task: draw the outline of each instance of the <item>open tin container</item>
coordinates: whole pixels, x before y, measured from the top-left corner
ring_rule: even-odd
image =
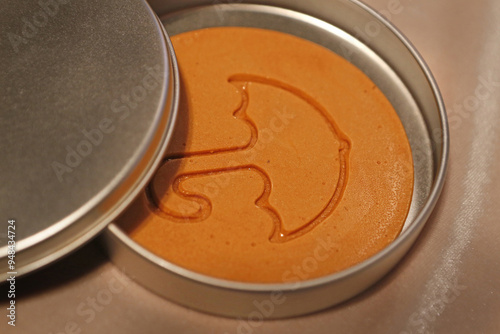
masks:
[[[105,241],[112,260],[126,273],[145,286],[159,294],[186,306],[207,312],[235,317],[246,317],[258,309],[256,305],[272,302],[282,294],[287,298],[283,304],[276,303],[267,318],[289,317],[320,310],[343,301],[362,291],[386,274],[408,250],[417,237],[437,200],[444,180],[448,150],[447,122],[443,105],[437,86],[423,61],[406,39],[391,25],[371,9],[359,2],[340,0],[286,1],[282,0],[264,1],[241,1],[215,4],[211,1],[167,1],[157,0],[150,2],[170,35],[209,27],[230,26],[254,27],[280,31],[312,41],[329,49],[347,59],[363,71],[385,94],[396,110],[403,124],[411,145],[415,172],[413,197],[410,211],[403,230],[399,237],[385,249],[366,261],[348,269],[328,276],[298,283],[268,284],[254,284],[228,281],[202,275],[177,266],[156,256],[135,243],[116,224],[110,224],[106,230]],[[437,131],[442,135],[442,141],[436,141],[430,136]]]
[[[115,146],[97,145],[83,167],[74,169],[62,193],[56,177],[49,189],[55,192],[48,195],[57,204],[63,218],[46,226],[38,226],[24,244],[20,243],[19,259],[25,262],[20,273],[30,272],[68,253],[103,230],[102,241],[111,259],[121,270],[152,291],[180,304],[205,312],[234,317],[246,317],[258,310],[257,306],[272,302],[273,310],[265,318],[283,318],[314,312],[342,302],[366,289],[386,274],[407,252],[418,236],[436,203],[443,185],[448,156],[449,137],[445,110],[438,88],[428,68],[410,43],[389,23],[366,5],[354,0],[287,0],[214,2],[210,0],[175,1],[153,0],[149,2],[170,35],[203,28],[225,26],[256,27],[284,32],[315,42],[344,57],[364,72],[384,93],[400,117],[411,145],[414,164],[414,189],[410,211],[401,234],[387,247],[369,259],[346,270],[323,277],[298,283],[258,284],[229,281],[198,274],[173,264],[151,253],[133,241],[113,220],[139,193],[158,166],[173,128],[177,109],[179,84],[175,58],[169,41],[156,18],[141,1],[131,1],[121,5],[130,13],[135,5],[140,16],[124,18],[122,14],[114,24],[139,34],[134,40],[110,43],[106,53],[127,46],[120,53],[134,60],[113,65],[115,72],[133,71],[136,81],[117,76],[106,77],[106,86],[98,87],[107,97],[99,105],[109,109],[121,92],[131,92],[144,75],[144,62],[149,69],[160,62],[161,84],[145,99],[146,103],[139,108],[144,118],[126,123],[124,133],[115,130],[111,135],[117,139]],[[99,114],[80,127],[68,129],[68,124],[61,123],[61,130],[68,135],[61,138],[57,135],[51,136],[52,146],[61,141],[73,140],[71,145],[79,145],[82,127],[90,127],[105,116]],[[73,201],[74,189],[94,180],[96,187],[84,186],[85,201]],[[129,139],[133,149],[124,152],[119,149],[119,141]],[[105,155],[120,153],[121,163],[109,163]],[[80,7],[110,6],[93,2]],[[119,91],[108,91],[114,85],[123,85]],[[2,275],[6,261],[2,250]],[[132,131],[137,124],[142,125],[139,131]],[[156,46],[154,54],[147,44]],[[136,60],[138,54],[143,55],[142,62]],[[278,299],[282,300],[286,297],[285,303],[274,303]],[[44,158],[49,167],[53,160]],[[81,88],[85,92],[95,92],[88,88]],[[140,38],[147,39],[141,47]]]

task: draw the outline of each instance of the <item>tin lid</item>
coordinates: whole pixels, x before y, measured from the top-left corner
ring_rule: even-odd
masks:
[[[0,279],[13,270],[19,275],[33,271],[67,254],[98,234],[142,189],[161,159],[172,132],[178,101],[178,73],[172,48],[161,24],[146,2],[136,0],[47,1],[5,2],[0,13],[0,209]],[[16,242],[15,269],[7,266],[7,250],[10,239]],[[15,235],[7,230],[8,220],[15,220]]]

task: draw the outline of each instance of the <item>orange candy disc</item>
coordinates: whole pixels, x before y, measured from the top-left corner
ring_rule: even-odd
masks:
[[[286,34],[262,29],[225,27],[200,30],[178,35],[172,38],[180,67],[182,87],[179,120],[165,160],[145,191],[118,220],[139,244],[166,260],[199,273],[230,280],[259,283],[307,280],[336,272],[356,264],[379,252],[398,236],[407,216],[413,192],[413,165],[411,151],[403,126],[389,101],[367,76],[347,61],[330,51],[311,42]]]

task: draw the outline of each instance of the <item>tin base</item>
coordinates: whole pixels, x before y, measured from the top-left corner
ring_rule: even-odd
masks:
[[[396,110],[403,124],[410,142],[414,159],[415,181],[411,208],[402,233],[394,242],[381,252],[362,263],[341,272],[317,279],[294,284],[251,284],[226,281],[198,274],[172,264],[150,253],[131,240],[116,224],[111,224],[104,235],[104,242],[114,263],[130,276],[156,293],[181,304],[205,312],[234,317],[247,317],[254,312],[260,312],[267,318],[282,318],[314,312],[339,303],[363,291],[382,277],[399,261],[412,245],[428,218],[442,187],[448,154],[448,136],[445,112],[440,95],[431,75],[420,57],[398,31],[363,4],[353,1],[336,1],[316,0],[307,2],[285,2],[292,10],[279,7],[285,1],[266,1],[266,5],[246,4],[212,5],[210,1],[198,1],[208,6],[189,7],[189,2],[172,4],[168,1],[156,1],[152,4],[162,16],[162,21],[170,35],[203,28],[219,26],[238,26],[264,28],[292,34],[309,40],[330,49],[350,61],[364,72],[385,94]],[[440,140],[436,141],[431,138],[430,133],[440,133]],[[263,304],[273,311],[262,313]]]

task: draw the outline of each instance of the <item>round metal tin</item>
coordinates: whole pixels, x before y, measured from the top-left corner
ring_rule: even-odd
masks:
[[[161,24],[146,1],[120,0],[90,1],[5,2],[0,13],[0,116],[0,157],[0,222],[0,280],[4,280],[9,271],[23,276],[67,254],[97,235],[142,189],[161,160],[175,120],[178,100],[178,74],[173,50]],[[15,267],[8,267],[7,255],[8,243],[11,239],[16,241]],[[7,234],[7,220],[15,220],[15,235]]]
[[[245,26],[277,30],[304,38],[326,47],[352,62],[374,81],[394,106],[403,124],[410,142],[414,159],[415,181],[411,208],[403,230],[399,237],[384,250],[367,260],[346,270],[316,279],[290,284],[253,284],[216,279],[184,269],[156,256],[135,243],[114,223],[109,225],[104,235],[106,246],[112,259],[119,268],[148,288],[162,296],[186,306],[210,313],[234,317],[247,317],[258,311],[264,318],[279,318],[300,315],[320,310],[341,302],[363,291],[382,277],[401,259],[415,241],[435,205],[443,185],[447,163],[449,142],[447,121],[443,103],[437,86],[430,72],[422,59],[401,33],[373,10],[358,1],[335,0],[288,1],[282,0],[260,1],[240,1],[229,4],[222,2],[215,4],[211,0],[181,1],[154,0],[150,2],[171,35],[192,30],[216,26]]]

